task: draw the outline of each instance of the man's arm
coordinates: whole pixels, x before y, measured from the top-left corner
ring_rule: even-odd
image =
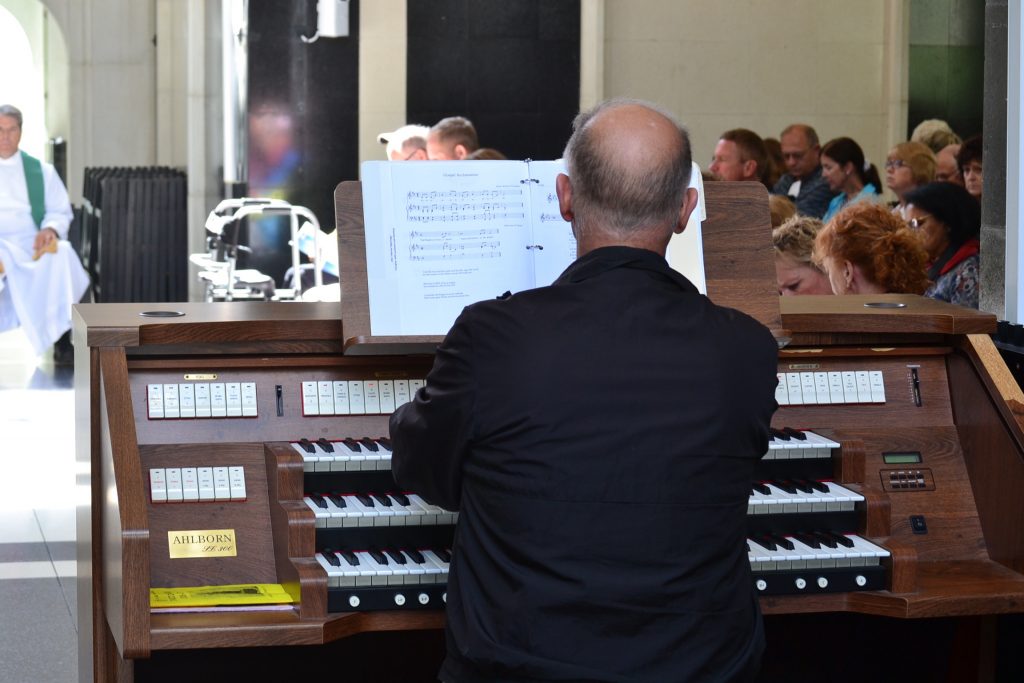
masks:
[[[832,192],[826,180],[820,176],[809,186],[803,187],[796,201],[797,210],[799,214],[822,219],[828,208],[829,204],[836,193]]]
[[[431,502],[450,510],[457,510],[460,505],[463,461],[472,439],[475,387],[471,359],[471,339],[465,318],[467,314],[463,312],[437,351],[434,364],[424,387],[418,391],[413,400],[397,409],[390,418],[390,433],[393,444],[392,468],[393,476],[400,487],[415,492]]]
[[[34,241],[34,249],[37,254],[42,251],[54,240],[67,238],[70,224],[73,214],[66,189],[52,165],[43,164],[43,170],[45,201],[45,211],[41,225]]]

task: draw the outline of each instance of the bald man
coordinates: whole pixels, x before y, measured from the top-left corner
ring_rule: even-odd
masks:
[[[611,101],[579,115],[564,153],[569,173],[556,179],[558,205],[578,241],[578,259],[551,285],[466,307],[439,348],[424,389],[392,415],[393,471],[397,484],[459,514],[447,594],[447,656],[439,676],[446,683],[554,681],[745,681],[755,675],[763,647],[762,626],[745,547],[746,511],[755,462],[766,451],[776,383],[777,345],[765,327],[738,311],[715,306],[663,258],[671,235],[684,229],[698,198],[688,186],[692,155],[686,130],[656,106],[634,101]]]

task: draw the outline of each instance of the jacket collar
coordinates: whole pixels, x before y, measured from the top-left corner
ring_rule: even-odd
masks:
[[[596,249],[579,258],[569,266],[553,284],[562,285],[581,282],[618,268],[630,268],[650,271],[661,275],[679,286],[682,290],[693,293],[698,293],[697,288],[684,276],[671,268],[662,256],[649,250],[623,246],[610,246]]]

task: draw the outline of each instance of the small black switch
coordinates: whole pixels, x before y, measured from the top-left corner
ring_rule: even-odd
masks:
[[[927,527],[924,515],[911,515],[910,518],[911,527],[914,534],[927,534]]]

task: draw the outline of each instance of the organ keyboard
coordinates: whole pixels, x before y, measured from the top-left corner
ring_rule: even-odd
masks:
[[[80,305],[75,312],[76,385],[79,457],[90,496],[78,515],[80,681],[187,680],[197,668],[260,680],[285,661],[290,678],[319,676],[343,662],[349,680],[433,681],[443,653],[443,594],[457,516],[395,486],[390,474],[387,409],[427,374],[432,361],[426,339],[373,339],[357,313],[345,312],[345,334],[331,304],[167,304],[184,316],[140,318],[153,304]],[[1024,611],[1024,544],[1017,520],[1024,518],[1024,398],[984,333],[995,325],[991,316],[915,297],[799,297],[771,300],[775,315],[752,311],[780,337],[779,374],[787,376],[787,399],[774,418],[773,438],[750,487],[747,553],[770,639],[765,668],[800,665],[777,632],[796,632],[805,623],[798,649],[834,644],[839,629],[853,622],[845,649],[873,653],[863,660],[891,672],[910,665],[893,641],[977,662],[993,639],[988,615]],[[742,183],[709,184],[705,252],[709,293],[720,303],[750,310],[750,292],[774,281],[768,271],[745,283],[716,279],[715,260],[756,264],[758,247],[747,248],[743,239],[713,239],[743,224],[767,239],[767,228],[734,212],[756,191]],[[280,582],[297,601],[286,611],[166,613],[149,610],[149,588]],[[241,467],[245,497],[174,502],[153,500],[151,482],[160,472]],[[255,403],[234,415],[181,411],[181,385],[229,385],[244,384]],[[169,533],[232,529],[237,556],[171,557]],[[919,626],[937,619],[964,634],[938,645],[913,639]],[[937,680],[923,662],[905,680]],[[834,372],[853,381],[841,402]],[[167,386],[177,386],[179,402],[168,413]],[[841,680],[817,662],[816,679]],[[361,244],[343,241],[341,254],[360,253]],[[769,680],[807,680],[789,670]],[[870,308],[876,300],[902,308]],[[892,641],[870,640],[877,631]]]

